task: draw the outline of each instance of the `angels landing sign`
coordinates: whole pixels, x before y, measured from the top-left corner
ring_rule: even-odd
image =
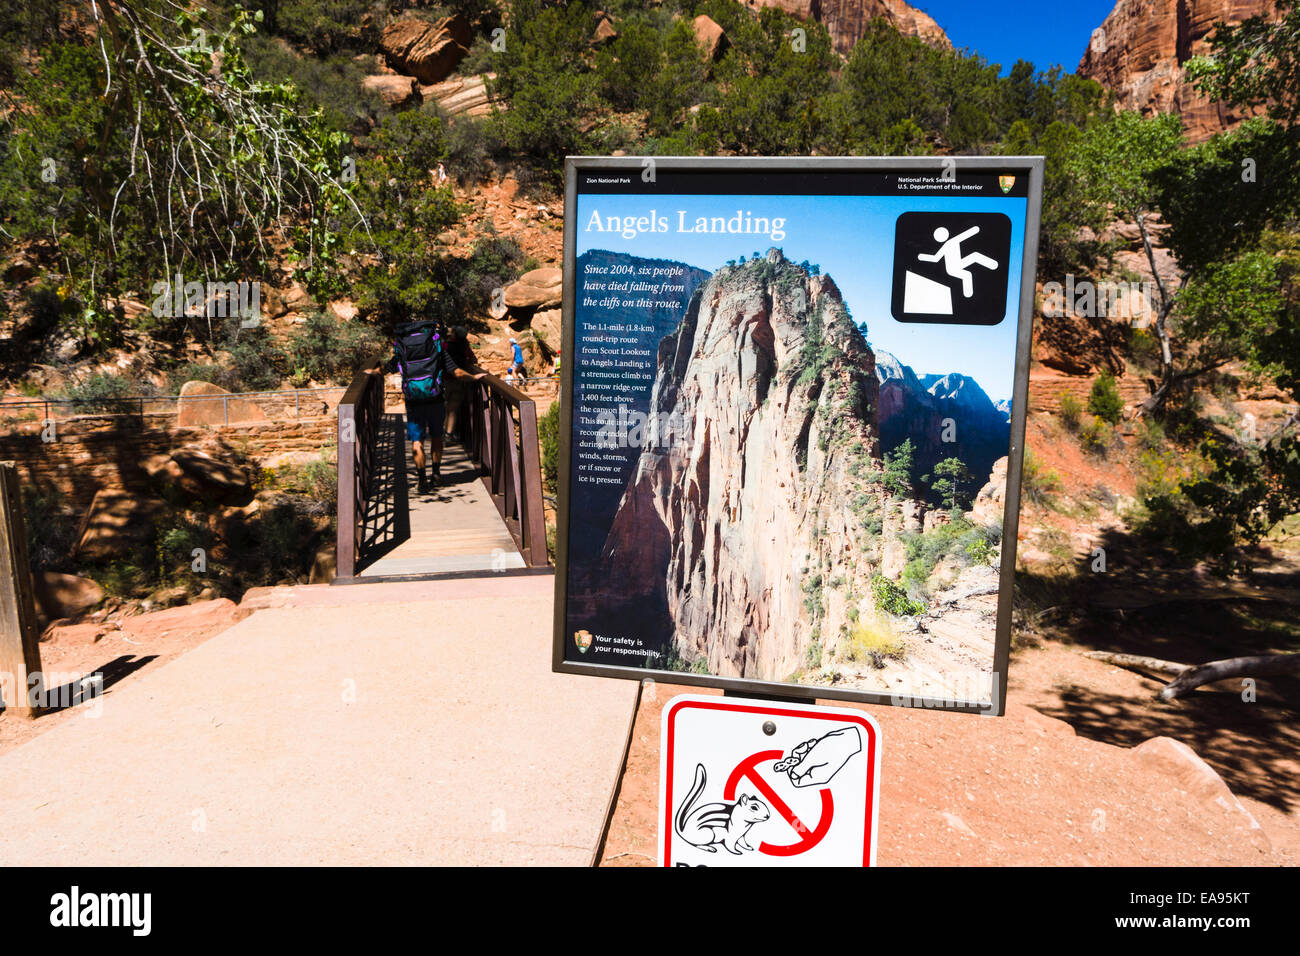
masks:
[[[559,671],[662,680],[786,697],[834,698],[1002,713],[1004,702],[1042,170],[1039,158],[658,159],[649,177],[643,159],[571,158],[567,166],[562,417],[554,668]]]

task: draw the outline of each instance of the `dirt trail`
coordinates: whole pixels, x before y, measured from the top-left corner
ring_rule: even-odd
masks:
[[[1187,789],[1187,781],[1160,769],[1131,750],[1077,736],[1071,726],[1023,705],[1029,694],[1013,687],[1007,717],[997,718],[866,706],[881,724],[883,741],[878,863],[885,866],[970,865],[1300,865],[1300,818],[1246,798],[1243,810],[1223,808]],[[655,865],[660,717],[663,705],[677,693],[696,692],[693,688],[656,685],[653,695],[643,693],[624,776],[601,862],[610,867]],[[1251,815],[1262,829],[1250,828]]]

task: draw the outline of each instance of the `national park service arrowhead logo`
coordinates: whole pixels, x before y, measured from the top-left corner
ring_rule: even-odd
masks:
[[[593,641],[593,634],[589,631],[584,629],[574,632],[574,638],[575,644],[581,653],[586,653]]]
[[[1014,185],[1016,176],[1012,175],[1000,175],[997,180],[1001,189],[1004,194],[1008,194]]]

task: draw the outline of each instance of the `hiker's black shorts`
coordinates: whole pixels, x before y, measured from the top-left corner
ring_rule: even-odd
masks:
[[[436,438],[441,438],[443,432],[446,403],[441,401],[434,403],[408,403],[406,407],[406,432],[408,440],[413,443],[420,441],[431,434]]]

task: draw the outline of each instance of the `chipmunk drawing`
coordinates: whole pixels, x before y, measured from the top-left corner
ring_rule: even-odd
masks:
[[[707,777],[704,766],[697,763],[693,786],[674,816],[674,829],[683,840],[707,852],[716,852],[716,845],[720,844],[732,854],[741,856],[741,851],[755,849],[746,842],[746,836],[753,825],[770,819],[770,810],[762,800],[742,793],[733,805],[723,802],[707,803],[691,809],[704,789]]]

